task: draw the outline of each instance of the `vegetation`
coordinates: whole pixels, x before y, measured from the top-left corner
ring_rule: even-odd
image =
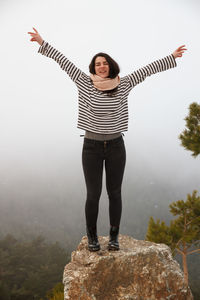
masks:
[[[189,105],[189,115],[185,118],[186,122],[186,127],[187,127],[179,137],[181,141],[181,145],[187,150],[192,151],[192,156],[197,157],[200,153],[200,105],[195,102]]]
[[[50,244],[46,243],[43,237],[40,236],[28,242],[17,241],[12,235],[7,235],[4,239],[0,240],[0,300],[23,300],[32,299],[39,300],[42,298],[51,300],[52,299],[58,300],[59,298],[47,298],[46,292],[52,289],[53,293],[58,291],[58,286],[60,289],[61,284],[57,285],[54,289],[52,288],[58,283],[62,281],[64,267],[69,261],[69,256],[64,249],[61,248],[58,243]]]
[[[50,300],[63,300],[64,298],[64,285],[62,283],[58,283],[51,291],[47,292],[47,299]]]
[[[152,217],[150,219],[146,237],[147,240],[152,241],[158,243],[164,243],[168,245],[171,249],[174,255],[176,253],[181,254],[182,258],[184,277],[186,284],[188,284],[188,272],[187,255],[194,253],[200,253],[200,197],[197,196],[197,191],[194,191],[191,196],[189,193],[186,201],[181,200],[174,202],[170,205],[170,211],[174,216],[178,216],[176,220],[171,221],[169,226],[166,225],[164,221],[157,220],[156,223]]]

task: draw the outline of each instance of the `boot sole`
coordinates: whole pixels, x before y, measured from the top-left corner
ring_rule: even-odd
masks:
[[[115,251],[121,250],[120,249],[120,248],[115,246],[109,245],[108,246],[108,250]]]
[[[99,251],[100,249],[100,247],[95,248],[91,247],[92,248],[88,247],[88,250],[91,252]]]

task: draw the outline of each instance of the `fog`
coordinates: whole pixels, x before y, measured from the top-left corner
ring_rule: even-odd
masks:
[[[145,65],[170,54],[181,45],[186,45],[187,50],[182,58],[177,58],[177,67],[152,76],[133,89],[129,96],[129,128],[124,137],[126,147],[127,159],[123,185],[123,201],[122,232],[132,234],[143,239],[150,214],[160,218],[169,217],[168,204],[181,198],[186,199],[187,193],[191,193],[195,189],[199,191],[200,174],[199,157],[193,158],[190,152],[181,147],[178,136],[185,128],[185,118],[188,113],[188,107],[193,102],[199,102],[199,93],[200,43],[197,34],[200,28],[200,1],[172,0],[165,1],[153,0],[127,1],[111,0],[58,1],[46,0],[42,1],[0,0],[0,17],[1,37],[0,60],[1,69],[0,112],[0,235],[10,232],[18,234],[23,231],[24,237],[29,232],[44,233],[50,238],[73,239],[72,231],[77,241],[85,233],[84,222],[85,185],[81,163],[81,155],[84,131],[77,129],[78,104],[76,87],[55,61],[38,53],[39,45],[31,41],[27,32],[36,28],[44,39],[70,59],[82,70],[88,74],[88,66],[93,55],[101,51],[109,53],[120,65],[122,77]],[[108,234],[108,202],[104,185],[100,206],[98,222],[101,234]]]

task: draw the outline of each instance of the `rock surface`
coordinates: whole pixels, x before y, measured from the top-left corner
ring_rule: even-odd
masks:
[[[171,251],[169,247],[163,244],[156,244],[151,242],[136,240],[129,236],[119,235],[120,250],[113,252],[107,250],[108,237],[99,236],[99,241],[101,246],[101,250],[97,252],[89,252],[87,249],[87,236],[83,237],[76,251],[72,251],[71,262],[66,265],[63,278],[64,286],[64,299],[79,300],[158,300],[188,300],[193,299],[190,289],[184,283],[183,274],[178,263],[172,258]]]

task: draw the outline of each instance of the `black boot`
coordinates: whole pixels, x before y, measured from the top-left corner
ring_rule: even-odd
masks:
[[[113,226],[111,226],[110,229],[110,233],[108,246],[108,250],[119,250],[118,233],[119,235],[119,227]]]
[[[88,250],[91,251],[96,251],[100,250],[100,243],[99,245],[97,234],[96,227],[86,227],[87,234],[88,240]]]

